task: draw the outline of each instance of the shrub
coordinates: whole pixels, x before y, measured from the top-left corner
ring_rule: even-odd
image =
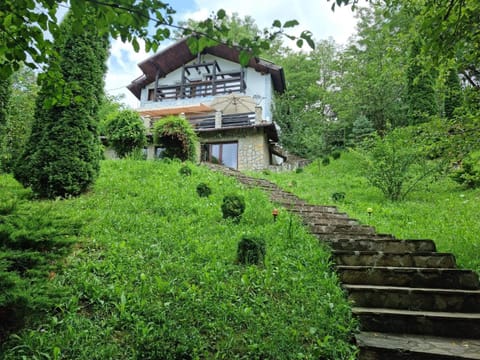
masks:
[[[428,161],[422,151],[422,147],[417,146],[411,142],[411,136],[410,129],[395,129],[383,138],[377,136],[364,143],[364,148],[360,150],[359,154],[363,155],[365,162],[364,175],[371,185],[382,191],[386,198],[392,201],[397,201],[402,200],[422,183],[436,175],[444,168],[443,162]]]
[[[192,170],[191,169],[188,165],[186,165],[182,166],[179,170],[179,174],[185,176],[190,176],[192,174]]]
[[[205,183],[199,183],[196,188],[197,193],[199,197],[207,197],[211,195],[212,191],[210,187]]]
[[[336,150],[332,152],[331,155],[334,160],[338,160],[341,156],[341,152],[337,150]]]
[[[480,186],[480,156],[478,161],[471,157],[464,160],[463,161],[460,168],[452,173],[451,178],[456,182],[465,186],[470,189],[472,189]]]
[[[326,166],[330,164],[330,158],[328,157],[323,157],[322,160],[322,165]]]
[[[189,160],[194,162],[196,159],[196,145],[198,139],[190,123],[184,118],[173,116],[168,116],[156,122],[153,129],[154,141],[157,145],[163,146],[166,150],[162,153],[162,157],[166,157],[172,159],[177,158],[183,161]]]
[[[123,110],[116,113],[118,114],[109,120],[106,126],[106,134],[109,142],[119,157],[122,158],[134,152],[135,149],[142,149],[146,142],[145,126],[139,114],[133,110]]]
[[[296,168],[295,172],[298,174],[303,173],[304,169],[300,167],[299,167],[297,168]]]
[[[224,219],[231,218],[234,222],[238,223],[240,221],[245,209],[245,201],[243,196],[237,195],[228,195],[223,198],[223,202],[221,206],[222,213]]]
[[[346,196],[345,192],[334,192],[332,195],[332,200],[336,202],[341,201],[343,201],[345,198],[345,194]]]
[[[238,244],[237,255],[237,259],[238,263],[246,265],[251,264],[258,265],[263,264],[264,259],[266,254],[266,244],[264,240],[260,238],[254,237],[245,237],[244,235]]]

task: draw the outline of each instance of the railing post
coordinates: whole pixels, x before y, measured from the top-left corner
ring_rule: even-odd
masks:
[[[222,112],[220,111],[216,111],[215,114],[215,128],[221,128],[222,126]]]
[[[256,125],[261,124],[262,120],[262,107],[258,105],[256,105],[255,108],[255,123]]]

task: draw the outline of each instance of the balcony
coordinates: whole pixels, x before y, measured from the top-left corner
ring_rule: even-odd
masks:
[[[199,131],[212,129],[229,128],[252,126],[256,124],[256,116],[255,112],[233,114],[223,115],[219,112],[198,116],[192,116],[188,118],[194,129]]]
[[[188,65],[182,67],[181,79],[178,83],[171,85],[158,85],[158,78],[156,81],[156,86],[148,91],[148,101],[157,101],[185,99],[190,98],[212,96],[235,93],[244,93],[246,89],[246,84],[244,78],[244,69],[240,68],[239,70],[222,72],[217,62],[213,61],[214,62]]]

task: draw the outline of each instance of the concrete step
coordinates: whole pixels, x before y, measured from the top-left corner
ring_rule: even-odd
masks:
[[[346,285],[342,287],[347,291],[350,300],[354,302],[355,306],[362,307],[366,307],[414,310],[453,312],[462,312],[469,313],[480,312],[480,290],[439,289],[427,288],[396,287],[386,286],[358,285]]]
[[[349,234],[341,233],[333,234],[315,234],[320,241],[330,242],[331,241],[342,240],[346,239],[353,240],[366,240],[364,239],[373,240],[395,240],[395,236],[388,234],[367,234],[369,235],[354,233]]]
[[[353,307],[351,312],[359,319],[361,331],[389,333],[419,334],[446,337],[456,337],[472,339],[480,339],[480,313],[463,313],[441,312],[417,311],[393,309]]]
[[[356,342],[360,349],[359,360],[455,360],[480,359],[480,340],[436,337],[416,335],[400,334],[389,334],[369,332],[360,332],[356,337]]]
[[[400,267],[382,267],[360,266],[337,266],[336,270],[340,278],[342,283],[347,284],[391,286],[407,287],[430,288],[455,289],[464,289],[477,290],[480,288],[479,279],[477,273],[472,270],[436,268]]]
[[[343,226],[341,225],[350,226],[359,226],[359,225],[358,221],[352,219],[341,217],[327,216],[323,216],[321,217],[317,217],[313,219],[304,219],[304,223],[312,228],[314,228],[318,226]]]
[[[337,265],[385,267],[412,267],[435,268],[456,268],[455,258],[452,254],[432,252],[414,252],[409,253],[401,252],[395,253],[375,251],[355,251],[333,250],[332,254]]]
[[[435,243],[431,240],[404,240],[382,239],[370,239],[366,238],[360,239],[341,238],[341,239],[326,240],[333,250],[369,251],[406,252],[435,252],[436,250]]]
[[[333,206],[310,205],[304,202],[299,202],[299,204],[294,206],[288,209],[292,212],[303,216],[304,215],[314,215],[320,213],[331,213],[342,214],[347,215],[344,213],[339,212],[337,207]]]
[[[318,235],[324,235],[335,234],[333,235],[343,234],[347,236],[355,234],[358,235],[363,235],[364,237],[368,235],[375,235],[375,228],[370,226],[362,225],[350,225],[346,224],[346,225],[341,224],[337,225],[331,224],[333,225],[317,225],[311,227],[311,233]]]

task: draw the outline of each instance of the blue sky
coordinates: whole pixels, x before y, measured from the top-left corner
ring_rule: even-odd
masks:
[[[353,14],[350,8],[341,8],[332,13],[330,8],[332,3],[325,0],[280,0],[270,1],[248,0],[190,0],[170,1],[166,0],[177,12],[174,16],[175,21],[186,20],[190,18],[201,20],[209,16],[212,12],[222,8],[230,14],[236,12],[242,17],[248,15],[254,18],[260,28],[270,27],[275,18],[283,22],[294,18],[301,23],[295,30],[297,34],[306,29],[311,30],[316,41],[331,37],[338,43],[346,43],[348,37],[354,33],[355,25]],[[111,95],[124,95],[123,101],[130,107],[135,108],[139,107],[139,102],[125,87],[142,73],[136,65],[150,55],[141,50],[139,53],[135,53],[129,44],[125,44],[118,40],[112,41],[111,54],[108,64],[109,69],[106,79],[106,92]]]

